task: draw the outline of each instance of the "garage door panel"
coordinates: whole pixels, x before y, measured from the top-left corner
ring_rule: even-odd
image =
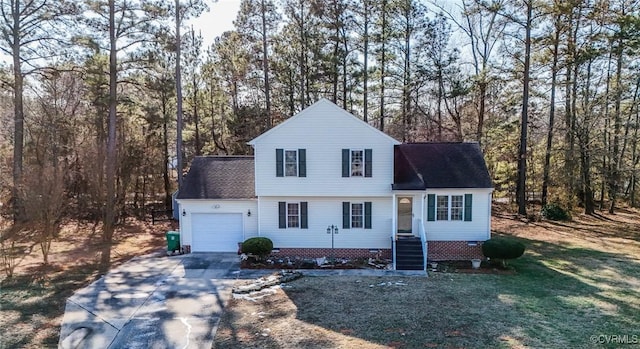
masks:
[[[237,251],[237,243],[242,241],[243,234],[242,223],[242,213],[194,213],[191,218],[192,220],[192,251],[197,252],[233,252]]]

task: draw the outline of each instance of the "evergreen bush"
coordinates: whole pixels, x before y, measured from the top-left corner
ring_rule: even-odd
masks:
[[[503,266],[506,266],[506,260],[518,258],[524,254],[525,246],[522,242],[510,238],[496,237],[498,238],[493,238],[486,241],[482,244],[482,251],[485,257],[492,259],[497,259],[502,261]]]
[[[271,252],[273,248],[273,243],[269,238],[263,237],[254,237],[246,240],[242,243],[242,251],[243,253],[256,255],[260,257],[264,257],[268,256]]]
[[[545,218],[550,220],[563,221],[570,219],[569,213],[562,207],[557,203],[550,203],[543,206],[541,211],[541,215]]]

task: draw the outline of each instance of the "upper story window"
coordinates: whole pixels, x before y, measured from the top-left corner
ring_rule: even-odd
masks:
[[[294,149],[292,150],[276,149],[276,177],[306,177],[306,149]]]
[[[285,153],[285,176],[297,176],[298,174],[298,163],[297,158],[298,158],[296,150],[286,150]]]
[[[351,150],[351,177],[363,177],[364,175],[364,157],[363,150]]]
[[[372,149],[342,149],[342,177],[372,177]]]
[[[427,194],[427,221],[472,221],[473,194],[456,195],[443,195]]]

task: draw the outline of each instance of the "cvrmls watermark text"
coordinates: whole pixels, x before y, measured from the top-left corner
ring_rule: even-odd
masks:
[[[595,344],[640,344],[640,336],[636,335],[620,334],[602,334],[598,335],[590,335],[590,341]]]

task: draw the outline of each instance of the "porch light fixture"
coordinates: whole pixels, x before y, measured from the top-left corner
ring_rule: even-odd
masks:
[[[327,234],[331,234],[331,241],[332,257],[335,258],[334,247],[335,249],[334,240],[334,235],[338,234],[338,226],[332,225],[331,225],[327,227]]]
[[[184,208],[182,211],[182,216],[186,216],[186,212]]]
[[[338,227],[333,225],[330,226],[328,226],[327,231],[326,229],[327,233],[328,234],[338,234]]]
[[[250,208],[247,213],[247,216],[250,217],[251,215],[251,213]]]

